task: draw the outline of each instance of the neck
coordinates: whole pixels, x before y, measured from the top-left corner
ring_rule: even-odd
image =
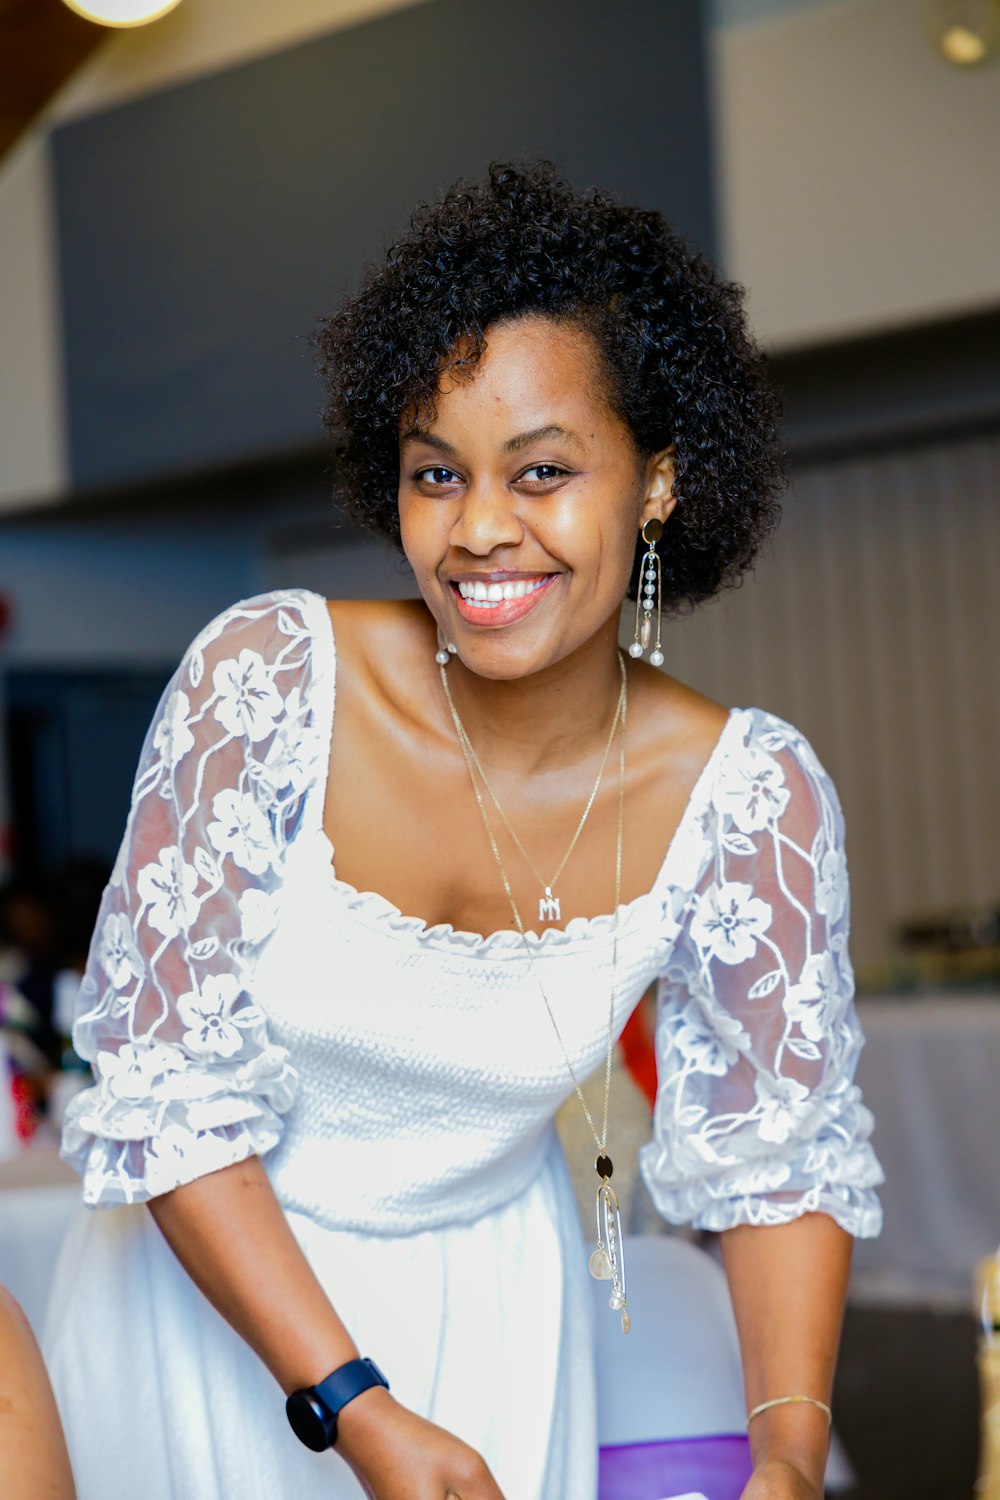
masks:
[[[529,776],[562,769],[587,759],[605,740],[617,702],[621,683],[617,639],[618,620],[616,615],[577,651],[537,673],[507,681],[483,677],[466,669],[456,656],[445,668],[455,705],[480,758],[489,766]]]

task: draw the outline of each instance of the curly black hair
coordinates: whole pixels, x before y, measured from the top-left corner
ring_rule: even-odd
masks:
[[[404,412],[432,413],[442,369],[460,357],[463,367],[480,358],[490,326],[532,314],[574,323],[590,332],[602,354],[608,400],[630,431],[640,458],[674,445],[677,504],[664,539],[664,607],[688,608],[737,582],[777,520],[784,468],[777,433],[779,403],[745,322],[741,288],[718,278],[704,256],[692,250],[658,213],[623,206],[601,190],[578,192],[543,161],[534,165],[492,164],[485,182],[455,185],[439,202],[416,210],[409,230],[388,249],[383,264],[370,267],[356,293],[316,330],[317,362],[328,392],[324,420],[334,437],[334,491],[356,521],[399,542],[398,493],[399,428]]]

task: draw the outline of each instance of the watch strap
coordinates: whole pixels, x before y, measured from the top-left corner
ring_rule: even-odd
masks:
[[[364,1357],[344,1363],[312,1389],[335,1421],[343,1407],[363,1392],[377,1385],[389,1390],[389,1382],[372,1359]]]

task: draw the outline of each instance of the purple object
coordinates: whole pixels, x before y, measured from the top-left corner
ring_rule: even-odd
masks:
[[[599,1500],[661,1500],[666,1497],[701,1491],[709,1500],[738,1500],[753,1471],[748,1438],[741,1434],[678,1439],[601,1448],[599,1467]]]

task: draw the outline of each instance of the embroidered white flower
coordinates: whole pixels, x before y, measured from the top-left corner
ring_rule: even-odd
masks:
[[[759,1072],[754,1079],[758,1106],[756,1113],[758,1135],[762,1140],[782,1144],[795,1135],[810,1106],[810,1089],[797,1080]]]
[[[175,690],[168,699],[154,733],[153,744],[160,754],[166,768],[171,770],[194,745],[194,736],[189,726],[190,703],[186,694],[180,690]]]
[[[216,820],[207,826],[209,840],[220,854],[230,854],[236,864],[252,873],[260,874],[273,863],[276,852],[269,823],[251,794],[227,789],[213,797],[212,810]]]
[[[98,951],[98,960],[116,991],[125,988],[131,980],[141,978],[144,972],[144,964],[136,946],[130,921],[125,914],[112,912],[104,919]]]
[[[712,1076],[724,1076],[737,1060],[739,1054],[749,1047],[750,1039],[740,1022],[729,1013],[719,1009],[709,1019],[696,1001],[690,1000],[681,1013],[673,1037],[674,1044],[683,1059],[699,1072]]]
[[[323,737],[316,727],[302,725],[303,712],[300,689],[294,687],[285,701],[286,715],[278,729],[259,772],[262,781],[275,794],[289,789],[297,795],[315,782],[325,747]]]
[[[713,885],[702,895],[697,897],[695,915],[691,924],[691,937],[699,948],[728,965],[739,964],[753,957],[760,936],[769,929],[773,912],[768,903],[753,894],[752,885],[736,882],[727,882],[720,886]]]
[[[808,959],[796,984],[790,987],[783,1003],[788,1018],[800,1026],[804,1037],[814,1042],[822,1041],[828,1030],[828,1014],[831,1000],[836,998],[838,978],[832,955],[825,951]]]
[[[275,722],[283,707],[282,697],[275,687],[261,654],[245,648],[237,660],[229,659],[218,663],[213,674],[213,686],[218,699],[213,710],[216,717],[230,735],[244,738],[254,743],[266,737],[273,731]]]
[[[166,938],[174,937],[182,930],[186,931],[197,916],[200,902],[194,893],[198,883],[198,874],[194,867],[185,862],[178,847],[172,846],[160,850],[158,861],[149,863],[140,870],[136,879],[136,889],[142,905],[148,907],[146,919],[151,927]]]
[[[242,941],[255,944],[262,942],[273,931],[277,921],[277,904],[275,898],[265,891],[251,887],[242,894],[238,903],[241,927],[240,934]]]
[[[736,827],[744,833],[757,831],[778,820],[787,806],[790,794],[781,765],[773,758],[753,745],[725,757],[713,789],[713,803],[719,811],[732,817]]]
[[[848,896],[847,860],[840,848],[830,847],[823,853],[817,874],[815,890],[815,905],[818,912],[825,916],[831,925],[838,922],[846,907]]]
[[[170,1073],[181,1071],[188,1065],[184,1055],[175,1046],[148,1040],[125,1043],[118,1052],[102,1051],[97,1056],[96,1065],[99,1078],[114,1098],[131,1100],[148,1100],[157,1082]]]
[[[241,1050],[243,1043],[240,1027],[253,1024],[260,1018],[256,1008],[248,1006],[234,1019],[231,1008],[241,992],[240,982],[233,973],[206,977],[200,989],[183,994],[177,1000],[177,1014],[186,1028],[182,1040],[189,1051],[198,1055],[231,1057]]]

